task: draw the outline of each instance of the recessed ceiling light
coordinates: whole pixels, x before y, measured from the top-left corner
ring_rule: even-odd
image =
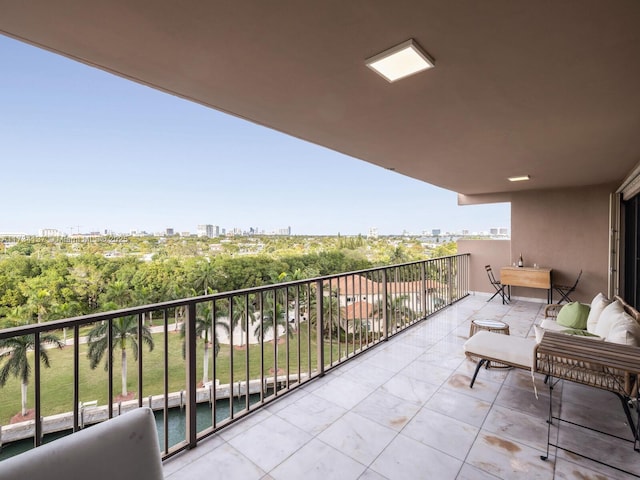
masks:
[[[384,78],[390,83],[422,71],[426,70],[435,66],[434,60],[424,51],[419,46],[412,38],[403,43],[365,60],[366,65]]]
[[[527,175],[522,175],[520,176],[508,177],[508,180],[512,182],[525,181],[529,180],[531,176]]]

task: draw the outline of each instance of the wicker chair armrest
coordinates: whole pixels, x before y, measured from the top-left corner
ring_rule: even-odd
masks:
[[[546,305],[544,312],[544,317],[547,318],[556,318],[558,314],[558,313],[563,306],[564,305],[558,304],[548,304],[550,305]]]

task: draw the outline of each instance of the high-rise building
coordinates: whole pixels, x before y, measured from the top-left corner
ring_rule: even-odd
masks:
[[[166,236],[173,236],[175,233],[173,228],[166,228],[165,233]]]
[[[209,224],[203,224],[197,226],[197,237],[204,237],[211,238],[215,237],[219,235],[219,227]]]
[[[441,229],[432,229],[431,233],[433,237],[434,236],[438,236],[441,235]]]

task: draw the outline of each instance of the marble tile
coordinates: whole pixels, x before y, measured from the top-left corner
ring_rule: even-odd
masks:
[[[416,415],[402,430],[402,434],[419,441],[424,444],[434,448],[461,460],[465,459],[475,439],[478,432],[478,428],[452,418],[446,415],[425,408],[420,410]]]
[[[433,449],[417,441],[400,434],[390,444],[371,465],[371,469],[391,480],[401,480],[425,478],[427,471],[429,478],[441,480],[455,479],[462,464],[461,461]]]
[[[495,383],[503,383],[512,371],[517,369],[509,368],[501,368],[491,367],[487,369],[483,364],[482,370],[478,374],[477,379],[483,378]],[[477,366],[477,360],[465,356],[465,360],[455,369],[455,373],[462,374],[472,378]]]
[[[343,378],[371,387],[376,388],[384,383],[394,376],[397,372],[389,370],[383,367],[374,366],[367,364],[361,364],[354,368],[343,374]]]
[[[294,456],[287,459],[270,472],[274,480],[288,480],[292,479],[321,480],[334,479],[357,480],[367,468],[336,449],[316,439],[314,439],[308,443]]]
[[[359,478],[358,480],[389,480],[385,477],[378,473],[370,469],[367,469]]]
[[[218,436],[224,440],[228,441],[235,436],[239,434],[243,431],[257,424],[270,417],[272,414],[269,408],[270,406],[262,408],[248,415],[235,423],[233,428],[225,428],[219,431]],[[285,401],[284,397],[273,402],[273,406]]]
[[[230,440],[229,444],[241,452],[266,472],[268,472],[290,455],[312,439],[311,435],[276,416],[271,416],[262,422],[244,431]]]
[[[575,459],[575,463],[562,458],[557,458],[555,462],[555,480],[608,480],[612,479],[621,480],[630,480],[637,479],[637,476],[630,475],[617,470],[600,465],[594,463],[576,456],[571,456]],[[594,466],[596,469],[589,468],[588,464]]]
[[[593,398],[593,403],[589,405],[585,405],[581,402],[576,404],[566,398],[576,398],[565,395],[561,406],[561,417],[566,420],[582,425],[614,435],[629,439],[633,438],[629,425],[620,400],[613,394],[609,392],[603,392],[608,394],[611,401],[599,402],[597,398]],[[587,399],[590,398],[587,394]]]
[[[497,477],[481,470],[469,464],[465,463],[461,469],[455,480],[499,480],[499,477]]]
[[[481,378],[482,371],[476,378],[473,388],[470,388],[470,384],[472,376],[459,373],[452,374],[447,381],[443,384],[442,388],[449,391],[453,391],[485,401],[489,402],[493,402],[501,388],[501,383],[496,383],[485,378]]]
[[[268,405],[263,409],[272,414],[275,413],[293,403],[294,403],[303,397],[309,394],[310,392],[302,387],[295,388],[295,390],[280,397],[275,401]]]
[[[540,456],[544,452],[490,433],[481,433],[472,447],[466,461],[477,468],[503,479],[525,478],[529,480],[548,480],[553,479],[553,461],[541,461]]]
[[[425,364],[425,368],[429,368],[432,366],[453,370],[457,368],[468,359],[464,354],[463,349],[458,347],[452,352],[444,352],[435,348],[429,350],[415,360],[417,362],[421,362]]]
[[[544,389],[538,388],[538,399],[532,389],[523,389],[504,385],[500,391],[495,401],[496,404],[535,416],[546,419],[548,417],[549,407],[548,393]],[[554,413],[556,410],[559,402],[555,402]]]
[[[427,402],[426,408],[439,412],[469,424],[473,426],[480,427],[483,423],[491,407],[490,403],[461,394],[453,392],[443,391],[439,391]]]
[[[511,409],[495,405],[489,413],[482,427],[483,432],[496,434],[497,436],[507,438],[540,450],[546,450],[548,430],[548,425],[545,418],[530,415]],[[554,440],[557,434],[557,428],[552,426],[551,435]]]
[[[420,404],[402,399],[381,390],[375,392],[355,407],[352,411],[362,416],[394,430],[399,431],[413,418],[420,408]]]
[[[316,437],[357,461],[368,466],[396,436],[397,432],[355,413],[349,412]]]
[[[327,400],[312,393],[310,393],[297,401],[278,411],[276,415],[308,433],[315,436],[329,426],[339,418],[345,414],[347,410]]]
[[[355,383],[348,378],[336,377],[313,392],[316,395],[330,401],[343,408],[350,409],[357,405],[372,393],[375,389],[371,387]]]
[[[533,390],[534,384],[539,393],[548,394],[548,386],[544,382],[545,375],[535,374],[532,378],[531,371],[519,369],[514,369],[507,370],[508,374],[504,380],[504,384],[513,387],[515,387],[527,390]],[[562,382],[554,386],[554,390],[561,391],[564,382]]]
[[[437,390],[438,386],[426,381],[418,380],[402,374],[398,374],[382,385],[380,390],[406,400],[420,404],[423,404],[429,400]]]
[[[168,475],[165,473],[166,480],[191,480],[195,478],[210,478],[213,474],[218,478],[224,478],[230,480],[244,480],[259,479],[263,478],[266,472],[262,470],[248,459],[235,448],[225,443],[214,450],[192,462],[186,467]]]
[[[184,451],[167,460],[163,464],[163,470],[165,477],[167,477],[184,467],[192,463],[199,458],[210,453],[212,451],[224,444],[224,440],[219,435],[214,435],[200,442],[197,449],[195,449]]]
[[[620,440],[582,428],[568,424],[562,423],[559,429],[558,446],[567,449],[640,476],[640,454],[633,450],[633,443]],[[590,461],[559,449],[558,457],[586,465],[595,470],[602,472],[609,470],[595,462]]]
[[[400,373],[408,377],[434,384],[435,385],[440,385],[448,379],[452,372],[451,369],[438,366],[431,364],[427,364],[419,360],[416,360],[404,368]]]

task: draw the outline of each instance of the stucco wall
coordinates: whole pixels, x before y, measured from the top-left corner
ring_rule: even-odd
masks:
[[[500,266],[513,264],[522,252],[526,267],[536,263],[542,267],[553,268],[553,283],[573,284],[581,268],[584,272],[572,299],[588,302],[599,292],[607,293],[609,249],[609,196],[618,186],[613,184],[586,187],[520,192],[515,192],[508,195],[511,201],[511,241],[493,240],[462,240],[458,242],[458,253],[471,253],[470,290],[482,292],[493,292],[486,276],[484,265],[491,264],[498,279]],[[543,290],[513,287],[512,296],[545,299],[547,294]],[[558,295],[554,295],[555,300],[559,299]]]
[[[553,283],[572,284],[582,268],[583,274],[573,299],[588,302],[599,292],[607,293],[609,234],[609,196],[617,186],[609,184],[579,188],[522,192],[512,193],[511,216],[511,262],[515,261],[522,251],[526,266],[537,263],[541,266],[553,268]],[[514,287],[513,295],[544,298],[544,291]]]
[[[476,292],[485,292],[493,294],[495,292],[488,279],[485,269],[485,265],[491,265],[495,275],[499,280],[500,274],[500,267],[506,265],[510,265],[510,246],[511,242],[508,240],[458,240],[457,245],[458,253],[470,253],[470,290]]]

